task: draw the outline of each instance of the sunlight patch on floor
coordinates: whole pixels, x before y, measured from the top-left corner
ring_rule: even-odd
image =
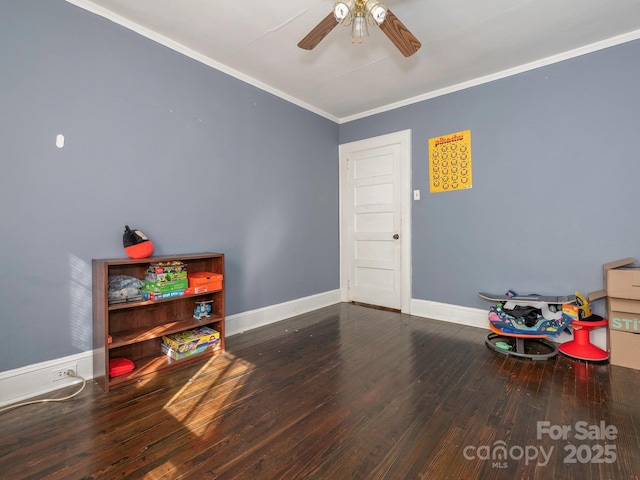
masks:
[[[197,416],[198,407],[207,404],[207,411],[220,409],[231,402],[235,395],[248,380],[254,368],[253,364],[226,352],[212,357],[188,380],[162,408],[169,413],[178,421],[186,425],[190,421]]]

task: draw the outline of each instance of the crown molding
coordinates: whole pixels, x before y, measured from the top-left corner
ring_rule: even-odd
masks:
[[[88,0],[64,0],[69,3],[102,17],[182,54],[244,82],[341,125],[342,124],[400,108],[406,106],[494,81],[567,60],[625,43],[640,39],[640,29],[551,56],[502,71],[436,90],[352,115],[344,117],[338,117],[316,107],[245,74],[216,61],[162,35],[127,19]]]
[[[171,39],[112,12],[87,0],[65,0],[66,2],[109,20],[142,36],[206,65],[231,76],[243,82],[269,93],[309,111],[317,114],[339,124],[339,118],[299,99],[277,89],[241,72],[229,67],[183,45]]]

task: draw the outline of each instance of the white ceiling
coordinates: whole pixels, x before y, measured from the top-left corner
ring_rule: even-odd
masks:
[[[360,45],[351,43],[349,28],[339,25],[312,51],[299,49],[296,44],[332,10],[333,0],[67,0],[223,71],[336,121],[343,122],[395,107],[624,42],[640,38],[640,0],[386,0],[387,6],[422,43],[422,48],[413,56],[405,59],[378,27],[370,27],[370,36]]]

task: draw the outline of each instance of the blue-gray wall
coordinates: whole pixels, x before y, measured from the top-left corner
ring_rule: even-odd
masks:
[[[503,293],[511,288],[520,293],[568,294],[578,290],[584,293],[602,288],[602,263],[629,256],[640,258],[640,223],[637,216],[640,199],[640,155],[637,147],[640,130],[640,41],[634,41],[525,73],[341,125],[340,144],[395,131],[412,129],[413,188],[422,190],[422,200],[412,202],[413,298],[486,309],[488,304],[477,297],[477,291]],[[466,191],[429,194],[428,138],[471,129],[473,172],[473,188]]]
[[[226,254],[227,313],[234,314],[339,288],[338,153],[338,125],[144,38],[113,23],[60,0],[3,0],[0,4],[0,210],[0,371],[91,350],[91,258],[123,257],[122,234],[125,224],[140,229],[154,241],[157,255],[217,250]],[[54,142],[58,133],[64,134],[67,146],[58,150]]]
[[[338,144],[411,128],[413,134],[413,188],[422,189],[422,200],[413,203],[413,298],[486,309],[487,305],[476,296],[478,290],[558,293],[600,289],[602,262],[639,254],[640,227],[635,220],[639,194],[640,164],[636,140],[640,125],[640,95],[636,86],[640,73],[640,41],[633,42],[339,126],[60,0],[5,0],[0,3],[0,304],[0,372],[91,349],[91,258],[122,256],[121,235],[125,223],[142,230],[154,240],[158,254],[214,250],[227,254],[228,314],[238,313],[339,288]],[[473,189],[461,192],[428,194],[428,138],[471,129],[473,158]],[[64,149],[54,147],[58,132],[67,137]]]

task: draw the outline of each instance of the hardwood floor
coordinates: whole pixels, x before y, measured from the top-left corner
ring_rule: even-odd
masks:
[[[20,407],[0,415],[0,478],[7,479],[278,479],[638,479],[640,475],[640,371],[575,361],[562,356],[540,361],[516,359],[493,352],[484,345],[485,330],[347,304],[339,304],[227,339],[229,352],[199,364],[105,394],[92,382],[79,396],[69,401]],[[64,397],[76,388],[70,387],[55,393]],[[566,438],[555,436],[564,429]]]

